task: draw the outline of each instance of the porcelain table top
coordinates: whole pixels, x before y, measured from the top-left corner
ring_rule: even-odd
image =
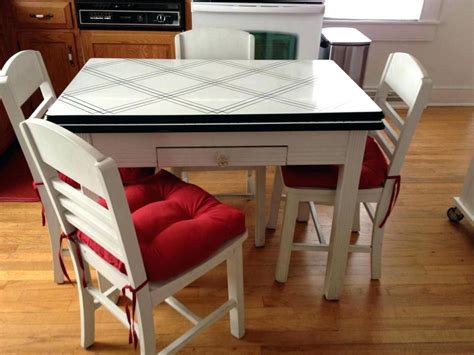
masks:
[[[290,131],[313,130],[358,130],[383,129],[383,112],[350,77],[332,60],[184,60],[138,59],[90,59],[47,112],[47,119],[76,132],[227,131]]]

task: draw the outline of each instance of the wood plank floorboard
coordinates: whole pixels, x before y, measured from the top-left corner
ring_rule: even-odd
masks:
[[[465,222],[456,225],[448,222],[446,210],[453,205],[452,198],[459,195],[469,162],[474,152],[474,110],[470,108],[428,108],[417,130],[402,171],[402,186],[398,203],[386,227],[383,255],[382,279],[378,282],[370,280],[369,254],[352,254],[349,258],[344,288],[339,302],[329,302],[322,297],[326,258],[325,253],[293,252],[288,281],[284,286],[273,282],[279,243],[283,202],[280,209],[280,221],[276,231],[267,231],[267,245],[258,249],[253,247],[254,201],[226,200],[246,213],[249,237],[244,246],[244,265],[246,316],[246,336],[241,340],[235,340],[229,333],[228,317],[223,318],[184,348],[182,354],[353,354],[459,353],[474,354],[474,229]],[[127,354],[134,353],[133,347],[127,344],[127,331],[107,311],[98,309],[96,321],[96,343],[86,351],[80,347],[79,309],[76,289],[68,284],[56,285],[52,282],[51,257],[46,229],[40,225],[40,203],[0,203],[0,353],[37,354]],[[205,315],[227,298],[225,265],[220,266],[179,293],[177,297],[199,315]],[[245,172],[196,172],[190,174],[191,181],[214,193],[243,191],[245,187]],[[166,305],[160,305],[154,308],[158,351],[187,330],[190,324]],[[298,241],[315,239],[313,223],[297,223],[296,234]],[[361,234],[352,236],[355,244],[369,241],[370,227],[367,214],[362,213]],[[318,207],[323,228],[328,235],[331,222],[331,207]],[[267,180],[267,207],[269,203],[274,169],[269,169]]]

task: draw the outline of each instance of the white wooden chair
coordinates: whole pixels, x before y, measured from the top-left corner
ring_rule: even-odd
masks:
[[[417,125],[428,102],[432,84],[431,80],[422,66],[413,56],[405,53],[392,53],[389,57],[376,94],[375,101],[383,110],[386,117],[384,121],[386,128],[382,131],[374,131],[370,133],[378,144],[371,142],[377,148],[385,166],[385,171],[382,175],[382,181],[380,185],[372,188],[359,188],[357,201],[365,207],[373,223],[371,245],[353,245],[349,246],[349,252],[365,252],[371,254],[371,279],[377,279],[381,278],[381,267],[382,245],[385,222],[393,207],[399,190],[401,168]],[[275,276],[276,280],[280,282],[286,282],[292,250],[328,251],[329,248],[316,215],[315,203],[333,205],[335,198],[335,188],[322,188],[318,185],[290,187],[285,179],[285,172],[290,171],[293,167],[284,167],[276,171],[270,216],[267,227],[275,229],[277,222],[278,211],[283,184],[287,195],[279,253]],[[318,235],[319,243],[293,243],[295,224],[298,213],[298,207],[301,202],[309,203],[312,218]],[[405,103],[408,107],[407,117],[402,118],[388,102],[387,98],[390,91],[394,91]],[[354,229],[358,229],[359,207],[354,218]],[[337,172],[334,177],[334,187],[337,183]],[[299,175],[300,179],[304,180],[307,176]],[[380,152],[379,145],[384,153]],[[297,179],[298,175],[292,176]]]
[[[254,36],[244,31],[227,28],[202,28],[191,30],[177,34],[175,38],[175,47],[176,59],[217,59],[250,60],[254,59],[255,43]]]
[[[201,28],[180,33],[175,36],[175,53],[176,59],[222,59],[245,60],[254,60],[255,42],[254,36],[244,31],[226,28]],[[229,170],[247,170],[247,194],[232,194],[218,195],[222,198],[229,197],[236,197],[253,198],[255,194],[255,180],[258,182],[265,179],[265,167],[233,167]],[[206,170],[222,170],[227,168],[223,167],[218,169],[209,167],[203,168],[183,168],[187,171]],[[187,174],[180,169],[173,170],[187,180]],[[252,170],[256,170],[256,175],[254,180]]]
[[[0,96],[6,109],[10,121],[25,157],[35,182],[40,182],[39,178],[34,168],[19,127],[20,123],[26,119],[22,110],[22,105],[39,89],[43,97],[42,101],[33,113],[27,118],[43,118],[49,108],[56,101],[56,96],[40,52],[31,50],[27,50],[16,53],[5,64],[0,73]],[[58,223],[49,203],[48,199],[45,199],[45,191],[43,186],[34,184],[43,204],[44,214],[51,242],[52,255],[56,256],[59,251],[58,237],[59,229]],[[126,183],[128,178],[129,183],[138,177],[148,175],[154,172],[154,168],[129,168],[125,169],[121,169],[122,180]],[[53,265],[54,281],[57,283],[62,283],[64,278],[59,264],[57,258],[53,257]],[[63,179],[70,181],[71,185],[75,183],[62,174]],[[67,253],[66,249],[63,253]]]
[[[20,123],[24,121],[25,117],[21,108],[24,103],[39,89],[44,99],[29,118],[43,118],[47,110],[54,102],[56,98],[53,88],[40,53],[36,51],[28,50],[17,53],[8,60],[0,73],[0,95],[13,128],[32,174],[33,180],[40,183],[41,180],[33,166],[33,161],[27,149],[25,141],[20,131]],[[56,256],[59,251],[59,226],[49,201],[45,196],[44,186],[40,185],[36,187],[42,201],[50,238],[52,254]],[[54,281],[61,284],[64,280],[63,275],[57,258],[53,257],[53,265]]]
[[[22,132],[40,176],[46,188],[48,198],[55,211],[63,233],[62,237],[68,239],[74,266],[78,286],[81,314],[81,344],[85,349],[94,343],[94,311],[102,305],[130,330],[130,341],[139,342],[141,355],[155,353],[155,339],[153,315],[153,305],[166,302],[196,325],[159,353],[168,354],[176,352],[192,338],[225,314],[230,311],[230,328],[233,335],[240,339],[244,334],[243,274],[242,267],[242,244],[247,236],[246,232],[228,240],[222,247],[205,260],[175,277],[157,282],[147,281],[148,270],[142,257],[143,245],[139,246],[130,210],[116,164],[112,159],[104,156],[94,148],[74,134],[46,120],[30,119],[21,124]],[[172,295],[225,260],[227,263],[229,300],[202,320],[177,300]],[[81,233],[87,233],[88,238],[104,249],[124,265],[124,269],[120,270],[105,260],[80,238]],[[57,177],[56,171],[62,171],[93,193],[103,198],[102,205],[92,200],[80,190],[75,189]],[[132,303],[132,313],[125,312],[108,298],[108,293],[118,288]],[[102,292],[93,286],[90,276],[89,266],[93,267],[112,284],[110,291]],[[192,186],[174,178],[181,185]],[[206,194],[213,202],[218,203],[212,197]],[[153,258],[153,262],[158,262],[157,258]]]

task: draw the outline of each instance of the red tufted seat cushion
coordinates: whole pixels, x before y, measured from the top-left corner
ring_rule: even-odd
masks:
[[[312,188],[321,188],[334,189],[337,187],[338,171],[338,165],[317,165],[313,166],[286,166],[282,167],[282,173],[285,185],[289,187],[301,188],[305,187]],[[388,172],[388,163],[383,152],[373,137],[369,136],[366,142],[365,150],[361,172],[361,176],[359,184],[359,189],[364,189],[375,188],[383,186],[385,180]]]
[[[125,191],[131,213],[148,279],[152,281],[164,280],[179,274],[207,259],[225,243],[241,234],[245,231],[245,215],[239,210],[221,203],[212,196],[197,186],[184,182],[162,169],[159,173],[143,180],[137,184],[126,186]],[[111,264],[125,273],[124,264],[80,231],[76,234],[80,240],[88,245],[99,255]],[[104,206],[105,201],[98,201]]]
[[[146,177],[154,174],[155,168],[151,167],[149,168],[119,168],[119,171],[123,184],[126,185],[134,184],[138,182],[142,179]],[[70,185],[75,188],[79,188],[81,186],[77,182],[65,175],[60,172],[58,174],[59,178]]]

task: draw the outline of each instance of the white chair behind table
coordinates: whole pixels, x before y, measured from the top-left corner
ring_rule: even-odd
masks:
[[[202,28],[188,31],[176,35],[175,42],[176,59],[217,59],[250,60],[254,59],[255,41],[254,36],[244,31],[225,28]]]
[[[176,59],[215,59],[250,60],[254,59],[255,43],[254,36],[244,31],[225,28],[204,28],[187,31],[176,35],[175,40],[175,49]],[[255,183],[252,174],[252,170],[256,170],[256,175],[257,185],[260,180],[265,178],[265,167],[233,167],[229,170],[247,170],[247,193],[242,197],[252,197],[255,193]],[[195,170],[221,170],[223,169],[201,168],[190,168],[184,167],[186,171]],[[181,169],[175,169],[176,172],[182,174]],[[186,176],[185,172],[182,176]],[[223,197],[228,195],[221,195]]]
[[[25,157],[35,182],[40,182],[41,180],[33,166],[33,161],[27,150],[26,143],[20,131],[20,123],[24,121],[25,117],[21,107],[39,88],[44,99],[29,118],[42,118],[48,109],[55,101],[56,97],[42,58],[39,52],[30,50],[17,53],[8,60],[0,73],[0,95],[15,133]],[[59,226],[48,199],[42,198],[46,195],[43,186],[37,186],[38,192],[43,203],[51,244],[52,254],[56,256],[59,251]],[[63,275],[59,264],[57,258],[53,256],[53,263],[54,281],[61,284],[64,280]]]
[[[371,254],[371,279],[377,279],[381,278],[381,267],[382,245],[385,221],[394,205],[399,186],[399,179],[397,187],[397,179],[400,175],[401,168],[417,125],[428,102],[432,85],[432,81],[416,58],[406,53],[392,53],[388,59],[376,94],[375,101],[382,109],[385,115],[385,129],[381,131],[374,131],[370,133],[381,148],[384,154],[377,148],[382,159],[388,158],[388,167],[384,160],[384,169],[387,168],[385,179],[378,187],[359,189],[358,194],[358,202],[364,206],[373,224],[371,245],[353,245],[349,246],[349,252],[365,252]],[[322,204],[333,205],[335,198],[335,189],[321,188],[316,186],[292,187],[287,186],[284,180],[284,174],[287,170],[278,169],[275,179],[270,216],[267,227],[275,229],[277,223],[278,211],[283,184],[287,194],[279,253],[275,277],[277,281],[283,282],[287,281],[290,259],[292,250],[328,251],[328,244],[317,218],[315,204]],[[295,224],[298,212],[298,205],[302,202],[309,203],[311,214],[320,243],[293,243]],[[405,103],[409,107],[405,119],[401,117],[387,101],[388,95],[393,90]],[[356,226],[361,207],[356,209],[355,224]],[[334,184],[338,183],[336,174]]]
[[[128,203],[116,164],[112,159],[104,156],[90,145],[69,131],[48,121],[32,119],[21,124],[21,128],[37,168],[44,182],[48,196],[57,214],[63,233],[68,240],[76,276],[78,288],[81,312],[81,344],[85,349],[94,343],[94,313],[99,303],[110,311],[119,321],[133,332],[135,328],[141,354],[150,354],[156,351],[153,315],[153,305],[166,302],[196,325],[159,353],[168,354],[176,352],[192,338],[228,312],[230,312],[230,328],[233,335],[239,339],[245,333],[244,320],[242,256],[242,244],[246,237],[246,232],[231,239],[207,259],[175,277],[158,282],[149,282]],[[201,319],[172,296],[174,294],[223,261],[227,262],[229,300],[205,318]],[[125,312],[107,297],[108,291],[102,292],[91,283],[89,266],[94,268],[110,281],[113,289],[120,289],[132,303],[135,297],[136,318],[132,312],[130,324]],[[85,232],[91,240],[122,262],[124,266],[123,272],[108,263],[78,237],[78,230]],[[100,205],[79,190],[73,188],[57,177],[56,170],[63,171],[89,190],[104,199],[104,204]],[[181,184],[189,185],[175,179]]]

